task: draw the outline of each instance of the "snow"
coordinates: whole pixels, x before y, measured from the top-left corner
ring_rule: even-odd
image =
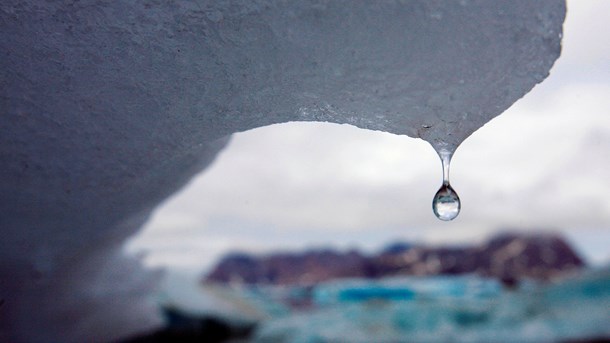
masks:
[[[562,0],[490,2],[479,0],[453,2],[409,1],[315,1],[285,2],[259,1],[150,3],[146,1],[108,2],[99,0],[51,2],[6,0],[0,3],[0,107],[4,116],[0,124],[0,228],[0,300],[0,341],[107,341],[160,324],[158,317],[141,295],[156,279],[135,272],[137,263],[117,255],[119,245],[139,228],[157,204],[187,182],[191,176],[211,163],[231,133],[287,121],[325,121],[423,138],[437,149],[455,149],[466,137],[514,103],[546,77],[559,52],[565,5]]]

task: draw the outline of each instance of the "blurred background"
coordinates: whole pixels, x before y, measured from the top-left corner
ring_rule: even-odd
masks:
[[[431,201],[442,180],[441,162],[433,149],[423,140],[325,123],[290,123],[265,127],[234,135],[214,163],[158,208],[143,229],[125,247],[126,253],[140,255],[146,267],[166,269],[166,281],[158,296],[170,323],[205,334],[221,342],[224,338],[274,342],[379,341],[562,341],[610,338],[610,273],[610,177],[610,1],[569,1],[561,55],[548,78],[504,113],[474,133],[458,148],[451,165],[451,182],[463,202],[460,216],[452,222],[440,222],[432,212]],[[470,259],[475,261],[463,266],[458,262]]]

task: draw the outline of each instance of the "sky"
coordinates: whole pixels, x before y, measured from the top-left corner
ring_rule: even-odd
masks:
[[[448,223],[436,219],[431,208],[431,200],[441,183],[442,173],[440,160],[430,145],[422,140],[343,125],[323,123],[284,123],[235,134],[213,164],[194,178],[188,185],[159,206],[143,229],[126,246],[127,252],[144,254],[145,265],[199,272],[208,269],[225,253],[236,250],[257,253],[318,247],[352,248],[374,251],[395,240],[434,244],[473,244],[483,241],[499,231],[511,230],[536,231],[557,231],[563,233],[586,258],[595,263],[610,261],[610,86],[610,0],[568,1],[568,11],[565,23],[562,54],[553,67],[550,76],[505,112],[488,123],[463,142],[455,153],[451,166],[451,182],[462,201],[462,211],[457,219]]]

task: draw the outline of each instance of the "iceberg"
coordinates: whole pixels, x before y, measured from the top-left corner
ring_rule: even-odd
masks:
[[[0,340],[15,342],[46,341],[77,342],[109,341],[158,326],[162,320],[145,295],[159,277],[139,272],[138,262],[121,255],[120,245],[146,221],[154,207],[212,162],[232,133],[288,121],[328,121],[426,139],[437,149],[452,150],[479,127],[501,113],[543,80],[559,55],[565,4],[563,0],[434,2],[419,0],[372,3],[360,0],[277,2],[264,0],[151,2],[140,0],[126,2],[7,0],[0,2],[0,106],[3,116],[0,127]]]
[[[444,277],[406,278],[364,283],[352,280],[323,285],[318,293],[324,295],[323,300],[315,310],[301,311],[262,322],[252,338],[252,342],[295,343],[300,342],[415,342],[430,343],[453,342],[494,342],[503,343],[522,342],[541,343],[551,342],[586,341],[592,339],[609,339],[610,330],[606,322],[610,316],[610,270],[607,268],[593,271],[552,284],[526,284],[518,290],[504,290],[497,281],[473,276],[465,277]],[[356,301],[340,297],[343,291],[358,289],[361,294],[373,294],[378,296]],[[399,289],[408,290],[413,296],[399,298],[392,295]]]

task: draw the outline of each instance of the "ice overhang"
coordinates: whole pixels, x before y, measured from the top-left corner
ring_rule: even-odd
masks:
[[[115,275],[121,263],[109,264],[118,244],[137,229],[152,208],[209,163],[231,133],[288,121],[325,121],[423,138],[437,148],[455,149],[467,136],[512,105],[546,77],[559,54],[565,4],[563,0],[517,1],[462,0],[458,1],[259,1],[194,2],[110,1],[65,1],[5,0],[0,5],[0,107],[3,117],[0,123],[0,233],[0,280],[1,296],[7,299],[0,309],[0,329],[14,341],[40,340],[81,341],[95,332],[81,328],[112,317],[116,329],[97,333],[107,339],[134,331],[147,322],[118,321],[117,311],[103,302],[105,292],[83,310],[77,303],[63,299],[70,288],[83,290]],[[57,298],[59,306],[70,307],[84,318],[62,321],[54,316],[62,307],[33,314],[23,309]]]

